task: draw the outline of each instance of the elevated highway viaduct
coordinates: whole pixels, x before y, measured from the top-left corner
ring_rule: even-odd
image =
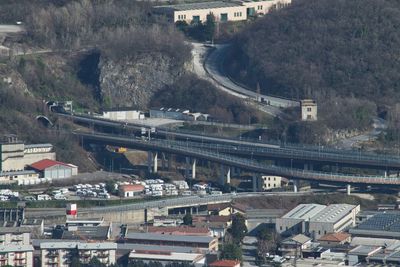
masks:
[[[156,132],[151,134],[154,137],[161,137],[172,136],[177,139],[184,140],[188,143],[190,141],[190,146],[204,149],[217,151],[223,153],[248,157],[253,156],[279,160],[296,161],[302,163],[321,163],[325,164],[358,167],[374,169],[391,170],[400,170],[400,157],[391,155],[381,155],[374,153],[368,153],[360,151],[350,150],[343,150],[318,146],[307,146],[257,142],[203,135],[196,133],[190,133],[168,129],[158,128]],[[60,115],[79,122],[106,127],[121,131],[125,129],[130,129],[136,131],[140,131],[143,126],[135,124],[118,122],[90,117],[77,115],[61,114]]]
[[[145,140],[112,135],[76,132],[74,133],[86,142],[107,145],[121,146],[138,149],[146,151],[153,151],[156,156],[158,152],[162,152],[180,155],[196,159],[201,159],[219,163],[225,166],[232,167],[237,167],[241,169],[250,171],[250,172],[281,176],[297,180],[309,180],[313,181],[345,184],[370,185],[387,185],[396,186],[400,185],[400,178],[383,176],[351,175],[346,174],[321,172],[309,170],[305,170],[269,165],[250,159],[238,157],[212,150],[191,146],[189,142],[185,142],[166,140]]]

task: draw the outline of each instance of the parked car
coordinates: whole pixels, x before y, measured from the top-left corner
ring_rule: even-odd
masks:
[[[57,200],[66,200],[67,199],[64,195],[60,194],[58,194],[54,196],[54,199]]]

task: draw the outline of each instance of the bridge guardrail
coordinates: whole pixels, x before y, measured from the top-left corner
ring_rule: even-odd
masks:
[[[127,144],[139,144],[143,147],[150,148],[150,150],[158,150],[161,148],[178,152],[185,155],[196,156],[200,158],[206,158],[229,165],[235,165],[247,169],[284,176],[285,177],[289,177],[310,180],[321,180],[338,182],[351,183],[385,184],[400,184],[400,178],[376,176],[339,174],[302,170],[263,164],[256,161],[237,157],[222,153],[212,151],[212,150],[201,149],[194,147],[190,147],[188,143],[180,141],[162,140],[164,141],[156,140],[146,141],[135,139],[130,139],[122,137],[99,134],[90,134],[84,133],[79,135],[89,138],[112,141],[116,141]]]

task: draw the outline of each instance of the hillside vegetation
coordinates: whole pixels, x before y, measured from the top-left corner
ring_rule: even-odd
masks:
[[[400,96],[400,86],[398,75],[400,68],[400,30],[400,2],[395,0],[359,0],[349,1],[339,0],[335,1],[321,0],[300,0],[294,2],[290,7],[274,11],[250,25],[237,36],[232,54],[233,61],[228,62],[230,74],[255,89],[258,82],[263,92],[297,99],[310,98],[318,99],[321,108],[321,118],[337,128],[363,128],[370,123],[369,118],[375,114],[377,105],[393,105]],[[345,116],[345,122],[340,120]]]
[[[168,107],[174,107],[188,109],[193,112],[201,112],[210,114],[214,119],[226,122],[233,122],[245,124],[254,123],[259,123],[262,119],[262,115],[256,110],[245,105],[243,102],[232,96],[215,88],[210,82],[203,80],[199,80],[195,75],[183,75],[177,82],[170,86],[166,86],[159,94],[152,99],[151,105],[157,107],[161,106]]]

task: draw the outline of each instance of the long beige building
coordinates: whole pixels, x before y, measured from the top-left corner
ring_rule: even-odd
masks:
[[[192,23],[205,22],[210,14],[214,16],[216,21],[222,22],[229,21],[239,21],[246,20],[252,16],[267,14],[271,9],[284,7],[290,4],[292,0],[278,0],[254,1],[248,0],[246,1],[224,1],[206,2],[183,4],[161,6],[157,6],[153,9],[155,13],[165,15],[170,20],[174,22],[180,21],[184,21],[189,24]]]
[[[14,135],[8,135],[3,138],[3,142],[0,142],[0,172],[9,172],[22,171],[26,166],[43,159],[48,159],[55,160],[56,156],[51,144],[40,144],[26,145],[22,142],[18,141],[17,137]]]

